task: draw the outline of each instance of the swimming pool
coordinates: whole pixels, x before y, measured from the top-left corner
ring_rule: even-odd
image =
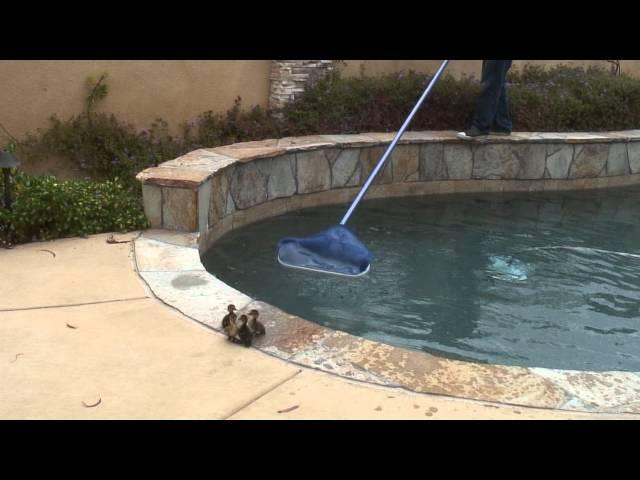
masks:
[[[636,371],[640,368],[640,296],[637,292],[640,285],[640,188],[554,193],[448,195],[365,201],[355,215],[351,227],[377,257],[368,276],[353,279],[287,269],[278,264],[275,258],[277,240],[287,236],[307,236],[338,222],[345,206],[311,208],[271,218],[230,232],[215,243],[203,257],[204,266],[223,281],[253,297],[325,326],[385,343],[428,352],[450,358],[498,364],[598,371],[613,370]]]

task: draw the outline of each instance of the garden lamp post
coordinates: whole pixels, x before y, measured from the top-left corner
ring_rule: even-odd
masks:
[[[4,204],[5,208],[10,209],[11,207],[11,168],[17,167],[20,163],[16,157],[12,154],[8,152],[4,151],[0,151],[0,168],[2,169],[4,177],[4,185],[5,189],[4,196]]]

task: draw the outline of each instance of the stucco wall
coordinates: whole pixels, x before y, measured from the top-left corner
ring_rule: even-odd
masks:
[[[165,118],[173,128],[207,110],[223,111],[232,106],[234,98],[241,96],[245,105],[267,105],[270,83],[269,78],[271,66],[271,60],[247,61],[139,61],[135,60],[121,61],[6,61],[0,61],[0,121],[14,136],[21,138],[27,131],[46,126],[48,117],[55,113],[63,119],[82,111],[86,78],[90,76],[99,77],[102,72],[108,72],[108,84],[110,91],[106,99],[98,105],[97,111],[111,112],[140,128],[146,128],[157,117]],[[5,132],[0,132],[0,140],[6,140]]]

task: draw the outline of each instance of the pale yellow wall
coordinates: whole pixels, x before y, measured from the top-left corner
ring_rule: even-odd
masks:
[[[175,132],[179,124],[195,117],[206,110],[224,111],[231,107],[235,97],[242,96],[243,106],[258,105],[267,107],[269,92],[269,77],[271,64],[269,60],[247,61],[133,61],[6,61],[0,61],[0,121],[12,135],[21,138],[25,133],[47,125],[47,120],[54,112],[63,119],[82,111],[86,77],[91,76],[98,77],[105,70],[108,74],[109,95],[95,110],[111,112],[140,128],[146,128],[157,116],[168,120]],[[6,135],[0,130],[0,141],[6,141]]]

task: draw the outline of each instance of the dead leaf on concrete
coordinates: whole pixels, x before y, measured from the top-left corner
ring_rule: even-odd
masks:
[[[282,410],[280,410],[276,413],[287,413],[292,411],[300,407],[298,406],[300,405],[296,405],[289,408]]]
[[[131,241],[132,240],[120,241],[115,239],[113,235],[111,235],[106,239],[106,243],[111,244],[126,243],[130,243]]]
[[[17,361],[18,357],[24,355],[23,353],[17,353],[15,356],[14,360],[8,362],[11,363],[15,363]]]
[[[101,399],[100,396],[98,400],[96,403],[92,404],[88,404],[83,401],[82,400],[82,405],[87,408],[92,408],[100,404],[101,403]]]
[[[71,329],[76,329],[79,328],[68,323],[66,323],[66,326]]]

